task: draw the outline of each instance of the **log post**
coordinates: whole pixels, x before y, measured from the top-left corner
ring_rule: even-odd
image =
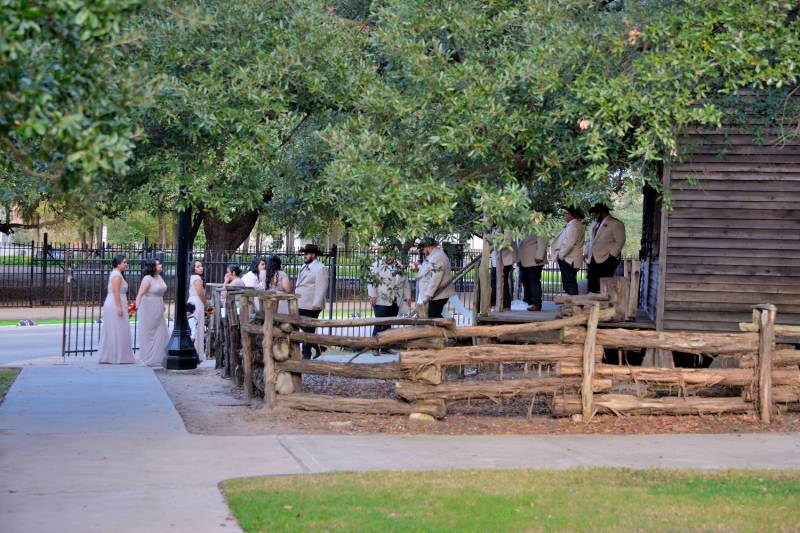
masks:
[[[506,304],[503,299],[504,285],[505,281],[503,260],[502,255],[502,249],[498,246],[495,247],[496,279],[496,285],[495,289],[496,291],[496,310],[498,313],[502,312]],[[508,306],[510,307],[510,302],[507,302]]]
[[[589,316],[586,339],[584,344],[583,359],[583,377],[581,393],[582,395],[582,419],[583,423],[588,424],[593,414],[593,382],[595,363],[595,348],[599,316],[599,303],[595,303],[589,310]]]
[[[620,277],[614,277],[610,278],[600,278],[601,293],[608,295],[613,306],[616,311],[616,315],[613,321],[618,322],[622,322],[626,321],[627,313],[629,302],[629,287],[630,283],[627,279]]]
[[[299,343],[291,341],[290,340],[289,345],[290,360],[301,360],[301,347]],[[302,393],[302,374],[298,373],[291,373],[292,378],[293,388],[295,393]],[[289,314],[295,316],[299,315],[298,299],[293,299],[288,302]]]
[[[637,315],[640,283],[641,277],[641,260],[633,260],[631,263],[631,272],[629,294],[629,305],[627,311],[627,321],[635,321]]]
[[[253,341],[251,335],[244,326],[249,325],[249,312],[250,298],[242,295],[241,299],[239,313],[240,313],[239,320],[243,349],[243,379],[244,401],[250,403],[254,396],[254,385],[252,380],[253,352]]]
[[[772,350],[774,342],[774,333],[773,329],[777,308],[773,305],[758,305],[754,308],[761,311],[760,322],[758,362],[756,372],[758,392],[758,398],[757,409],[762,423],[770,423],[773,405],[772,394]]]
[[[277,301],[273,299],[264,297],[260,297],[261,307],[264,311],[263,335],[262,348],[264,367],[264,395],[265,407],[269,410],[275,409],[276,403],[276,390],[275,386],[277,377],[277,372],[275,366],[275,362],[272,356],[273,332],[273,316],[276,310]]]

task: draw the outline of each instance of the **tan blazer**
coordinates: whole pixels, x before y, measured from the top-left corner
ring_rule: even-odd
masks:
[[[525,238],[519,241],[517,246],[518,250],[518,256],[519,262],[522,267],[543,266],[546,260],[548,243],[546,236],[539,236],[534,229]],[[542,260],[538,264],[536,260]]]
[[[429,280],[426,290],[426,296],[435,297],[437,299],[446,299],[455,296],[455,289],[452,283],[452,273],[450,260],[442,249],[437,247],[433,251],[426,259],[430,264],[430,270],[425,274]],[[440,288],[445,288],[438,296],[436,294]]]
[[[387,265],[383,260],[372,263],[371,272],[380,279],[379,286],[368,284],[368,296],[371,298],[376,298],[376,305],[390,306],[396,303],[399,305],[404,301],[410,299],[410,289],[407,277],[403,268],[395,268],[397,265]]]
[[[314,307],[324,308],[328,289],[329,274],[326,266],[317,259],[308,265],[304,265],[297,279],[295,293],[299,295],[298,308],[303,309],[310,310]]]
[[[504,234],[505,244],[500,246],[502,253],[502,258],[504,267],[513,265],[519,261],[517,243],[511,232],[505,231]],[[496,268],[496,250],[493,250],[491,257],[491,266]]]
[[[551,249],[551,257],[553,260],[560,259],[570,264],[575,268],[582,268],[584,264],[583,257],[583,249],[585,241],[585,228],[579,220],[574,219],[565,226],[554,240]]]
[[[619,257],[626,241],[626,231],[623,222],[609,215],[600,224],[595,238],[594,229],[599,224],[595,221],[591,226],[589,233],[589,242],[586,248],[585,254],[589,259],[594,258],[596,263],[601,263],[605,261],[610,257]]]

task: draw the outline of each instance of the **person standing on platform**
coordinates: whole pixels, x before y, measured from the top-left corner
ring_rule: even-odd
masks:
[[[525,302],[529,304],[528,311],[540,311],[542,307],[542,293],[541,276],[545,264],[548,242],[547,237],[538,235],[533,229],[526,237],[518,242],[518,257],[521,271],[520,276],[523,288]]]
[[[399,312],[400,303],[404,300],[409,307],[411,303],[408,279],[403,268],[395,263],[394,258],[388,257],[376,262],[371,266],[371,273],[376,284],[368,284],[368,295],[375,317],[397,317]],[[382,353],[393,355],[397,353],[389,349],[374,349],[372,352],[374,356],[378,356]],[[388,330],[392,326],[380,326],[376,325],[373,329],[373,337],[382,331]]]
[[[577,273],[583,266],[583,259],[582,252],[585,241],[585,228],[580,221],[584,216],[582,211],[578,208],[564,206],[566,224],[554,240],[551,249],[551,257],[557,259],[561,275],[563,290],[569,295],[578,295]]]
[[[429,270],[426,274],[428,278],[428,284],[426,289],[425,298],[429,305],[428,318],[442,318],[444,309],[450,297],[455,296],[455,289],[452,282],[452,272],[450,260],[442,249],[438,247],[438,242],[431,238],[423,238],[419,245],[430,264]]]
[[[314,318],[318,318],[325,304],[328,288],[329,279],[328,268],[317,258],[321,254],[318,246],[314,244],[307,244],[301,251],[304,255],[304,265],[298,276],[294,292],[300,296],[298,303],[299,315]],[[319,345],[304,343],[302,347],[302,359],[311,359],[311,352],[312,346],[316,353],[314,358],[319,357],[321,353]],[[300,328],[307,333],[315,333],[316,327]]]
[[[491,299],[490,303],[492,307],[498,307],[505,311],[510,311],[510,307],[512,299],[512,273],[514,269],[514,264],[518,263],[518,253],[516,240],[513,236],[511,232],[503,231],[504,243],[499,246],[502,254],[504,282],[503,287],[503,298],[499,305],[496,304],[497,269],[496,266],[496,249],[492,251],[491,259],[490,282],[492,288]]]
[[[591,225],[588,245],[583,257],[588,266],[587,273],[589,293],[600,293],[600,278],[613,277],[621,258],[621,253],[626,241],[626,230],[623,222],[609,215],[610,209],[605,203],[597,203],[588,211],[595,216],[595,222]]]

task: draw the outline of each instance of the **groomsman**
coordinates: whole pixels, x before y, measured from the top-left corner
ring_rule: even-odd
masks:
[[[430,264],[430,268],[426,274],[428,281],[425,297],[429,304],[428,313],[428,318],[442,318],[443,311],[450,297],[455,296],[455,289],[452,282],[452,272],[450,260],[442,249],[438,247],[438,242],[431,238],[423,238],[419,245]]]
[[[613,277],[621,257],[621,253],[626,241],[626,230],[623,222],[609,215],[610,208],[605,203],[597,203],[590,209],[589,213],[594,215],[596,221],[591,224],[589,242],[583,257],[588,264],[587,275],[589,293],[600,293],[600,278],[607,277]]]
[[[396,267],[391,256],[373,263],[371,271],[377,284],[368,284],[368,293],[370,304],[373,308],[375,317],[396,317],[399,312],[399,305],[404,300],[409,307],[411,303],[408,279],[403,268]],[[379,356],[381,352],[393,355],[397,353],[390,349],[372,350],[373,356]],[[377,326],[373,327],[373,337],[382,331],[389,330],[391,326]]]
[[[524,300],[529,304],[528,311],[540,311],[542,306],[542,292],[541,277],[547,255],[548,239],[544,236],[539,236],[534,229],[524,239],[520,240],[517,245],[520,268],[520,280],[522,284],[524,293]]]
[[[577,273],[584,265],[582,252],[585,241],[585,229],[580,220],[584,216],[582,211],[578,208],[564,206],[566,224],[553,242],[551,249],[551,257],[557,259],[561,274],[563,289],[569,295],[578,295]]]
[[[512,295],[511,291],[512,287],[511,279],[514,266],[518,261],[518,255],[517,244],[511,232],[503,231],[504,243],[499,247],[502,255],[504,280],[503,291],[503,298],[498,307],[505,311],[510,310]],[[490,282],[492,289],[490,305],[496,307],[496,295],[497,277],[496,258],[497,250],[492,250],[491,259]]]
[[[329,276],[327,267],[317,259],[321,254],[318,246],[314,244],[307,244],[301,251],[304,255],[304,265],[297,278],[295,291],[300,297],[298,303],[299,315],[314,318],[318,318],[325,304],[328,288]],[[320,356],[320,347],[315,344],[303,343],[302,348],[302,359],[310,359],[312,346],[316,353],[315,358]],[[315,333],[315,327],[300,328],[307,333]]]

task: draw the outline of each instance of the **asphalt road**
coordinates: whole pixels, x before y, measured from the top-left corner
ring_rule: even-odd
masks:
[[[45,357],[61,356],[62,325],[39,325],[26,327],[12,326],[0,326],[0,364],[12,363]]]

